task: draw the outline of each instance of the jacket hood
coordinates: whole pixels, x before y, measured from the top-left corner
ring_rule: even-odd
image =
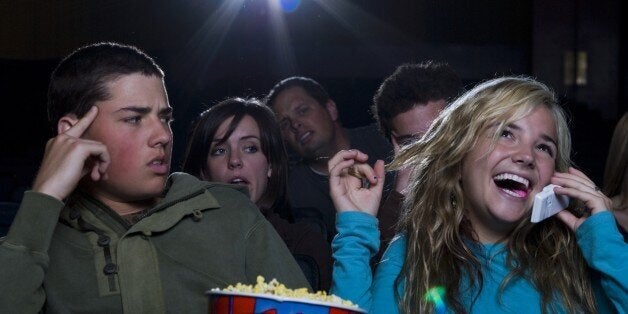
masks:
[[[80,219],[90,222],[97,229],[113,229],[118,234],[127,232],[140,232],[146,234],[164,231],[172,227],[185,216],[190,215],[201,217],[203,211],[222,207],[219,202],[209,190],[217,186],[227,186],[246,194],[247,188],[215,182],[202,181],[187,173],[175,172],[169,177],[164,190],[163,198],[157,205],[146,212],[138,223],[130,225],[108,207],[90,196],[80,192],[75,193],[71,196],[61,214],[60,219],[68,225],[81,230]]]

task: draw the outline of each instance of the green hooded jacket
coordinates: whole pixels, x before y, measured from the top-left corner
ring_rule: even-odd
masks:
[[[0,246],[0,313],[81,313],[208,313],[207,290],[240,282],[254,285],[259,274],[268,280],[275,278],[290,288],[309,287],[307,281],[282,240],[243,191],[224,184],[200,181],[185,173],[174,173],[169,179],[164,198],[143,218],[132,226],[102,203],[83,193],[77,191],[63,203],[47,195],[30,191],[26,192],[13,224]]]

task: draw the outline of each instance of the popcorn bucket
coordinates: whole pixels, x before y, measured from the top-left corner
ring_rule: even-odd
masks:
[[[314,300],[302,299],[265,294],[238,292],[212,291],[207,291],[206,294],[209,299],[209,314],[251,314],[255,313],[264,314],[296,314],[300,313],[315,314],[361,314],[366,312],[358,307]]]

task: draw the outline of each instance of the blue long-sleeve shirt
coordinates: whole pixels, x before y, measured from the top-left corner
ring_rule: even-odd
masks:
[[[395,281],[401,270],[405,256],[406,238],[402,235],[394,239],[384,254],[374,276],[371,275],[369,258],[378,251],[379,235],[376,218],[362,212],[345,212],[338,215],[337,220],[338,235],[334,239],[332,246],[334,257],[333,283],[331,293],[352,301],[372,313],[398,313],[399,309],[394,292]],[[610,212],[602,212],[588,218],[576,231],[576,237],[587,262],[599,275],[593,283],[596,296],[598,311],[602,313],[614,313],[613,307],[618,313],[628,313],[628,246],[623,240],[616,226],[614,218]],[[487,244],[481,246],[481,252],[477,252],[483,262],[482,269],[484,279],[482,289],[477,299],[473,302],[476,291],[461,296],[461,300],[469,313],[501,312],[512,313],[520,312],[535,313],[542,313],[540,295],[529,280],[522,278],[513,279],[500,295],[499,286],[509,271],[505,262],[506,254],[502,244]],[[403,285],[398,289],[399,295],[403,295]],[[558,303],[557,308],[563,308]]]

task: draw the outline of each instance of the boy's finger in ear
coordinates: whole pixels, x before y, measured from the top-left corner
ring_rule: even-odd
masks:
[[[64,133],[68,135],[75,137],[81,137],[85,131],[91,124],[95,119],[98,113],[98,106],[92,106],[89,111],[70,128]]]

